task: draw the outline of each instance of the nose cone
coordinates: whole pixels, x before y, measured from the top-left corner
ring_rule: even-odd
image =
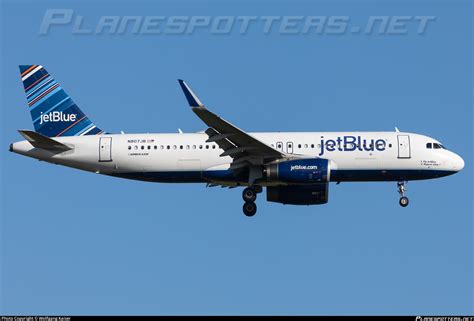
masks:
[[[454,154],[452,158],[452,164],[453,168],[455,171],[459,171],[463,169],[465,164],[464,161],[459,155],[455,154]]]

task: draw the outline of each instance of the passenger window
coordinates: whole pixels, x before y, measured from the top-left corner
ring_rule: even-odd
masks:
[[[216,145],[212,145],[212,149],[215,149],[216,147]]]
[[[142,144],[141,149],[144,150],[145,146],[143,145]]]
[[[388,146],[389,146],[390,149],[392,146],[391,142]]]
[[[176,145],[175,145],[173,145],[173,149],[175,149],[176,151],[177,147]]]
[[[427,149],[431,149],[432,147],[432,143],[427,143],[426,146]]]
[[[282,144],[280,143],[278,143],[277,146],[278,149],[281,149],[282,148]]]
[[[170,145],[167,145],[167,149],[169,150],[170,149]]]
[[[314,144],[311,144],[311,148],[314,148]]]
[[[154,144],[154,148],[156,151],[158,146],[156,144],[155,146]]]
[[[298,148],[301,148],[303,146],[300,144],[298,144]]]
[[[186,145],[186,149],[190,149],[190,145]]]
[[[161,150],[165,148],[164,147],[163,145],[160,145],[160,148]]]
[[[201,145],[199,145],[199,149],[202,149],[204,147]]]
[[[134,149],[137,150],[138,148],[137,144],[136,146],[135,144]]]
[[[180,145],[180,149],[182,150],[183,149],[183,145]]]
[[[151,145],[148,145],[147,148],[149,151],[151,149]]]
[[[206,149],[209,149],[209,145],[206,145]]]
[[[192,148],[195,149],[196,149],[196,145],[193,145]]]
[[[130,146],[128,146],[128,150],[131,150],[133,148]]]

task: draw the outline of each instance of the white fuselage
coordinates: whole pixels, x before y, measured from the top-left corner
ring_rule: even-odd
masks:
[[[204,133],[184,133],[182,134],[104,134],[95,136],[81,136],[59,137],[54,139],[71,147],[69,151],[56,153],[33,147],[27,140],[12,144],[10,150],[20,154],[53,163],[98,173],[134,179],[161,182],[215,182],[231,184],[245,185],[245,182],[238,182],[226,174],[233,159],[228,156],[222,157],[218,156],[223,152],[216,143],[206,143],[208,136]],[[429,137],[413,133],[395,132],[277,132],[273,133],[249,133],[255,138],[285,153],[306,158],[325,158],[330,160],[330,181],[393,181],[423,179],[445,176],[456,172],[463,168],[464,163],[461,157],[444,148],[428,148],[426,144],[435,143],[441,145],[438,141]],[[260,182],[264,187],[266,182]]]

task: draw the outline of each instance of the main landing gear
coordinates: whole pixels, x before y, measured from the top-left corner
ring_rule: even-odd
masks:
[[[251,217],[255,215],[257,211],[257,207],[255,203],[256,198],[258,193],[262,192],[262,188],[259,186],[251,186],[253,187],[248,187],[243,190],[242,197],[245,203],[244,202],[243,208],[243,212],[246,216]]]
[[[255,203],[253,202],[245,202],[243,206],[243,211],[246,216],[251,217],[255,215],[257,210],[257,207]]]
[[[400,206],[404,207],[408,206],[409,202],[409,200],[405,195],[406,189],[405,184],[406,186],[407,181],[402,181],[397,183],[398,191],[401,197],[399,201]]]

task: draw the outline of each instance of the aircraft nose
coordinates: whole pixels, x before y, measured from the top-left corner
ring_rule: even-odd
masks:
[[[452,160],[453,168],[455,171],[459,171],[463,169],[465,164],[463,158],[456,154],[454,154]]]

